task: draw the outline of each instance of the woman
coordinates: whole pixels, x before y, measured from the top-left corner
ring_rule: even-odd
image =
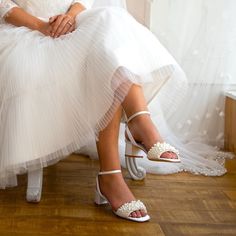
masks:
[[[124,9],[113,7],[92,8],[86,0],[41,1],[33,0],[2,0],[0,4],[0,14],[2,21],[0,32],[1,127],[0,186],[4,187],[16,184],[15,179],[16,175],[31,170],[47,166],[55,162],[86,145],[96,137],[101,171],[98,175],[97,180],[95,202],[99,204],[110,203],[114,213],[121,217],[131,220],[140,222],[150,220],[145,207],[141,201],[136,201],[121,175],[118,150],[118,137],[120,120],[123,114],[127,119],[126,135],[126,156],[131,157],[138,157],[142,151],[146,152],[149,159],[157,161],[180,162],[179,154],[176,149],[162,140],[149,115],[147,105],[168,80],[175,84],[175,90],[171,91],[173,96],[177,90],[184,90],[185,80],[184,74],[172,57],[149,31],[138,23]]]

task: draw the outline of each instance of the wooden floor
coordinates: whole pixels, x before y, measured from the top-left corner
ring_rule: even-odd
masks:
[[[98,170],[98,162],[87,158],[75,155],[72,155],[54,166],[45,169],[42,200],[39,204],[30,204],[25,202],[26,182],[26,176],[20,176],[19,181],[19,186],[15,188],[0,191],[0,236],[21,236],[48,235],[52,236],[56,235],[60,236],[79,235],[96,235],[111,236],[130,235],[159,236],[157,235],[176,236],[185,235],[187,236],[210,235],[214,236],[219,235],[236,235],[236,162],[235,160],[228,164],[230,170],[229,173],[222,177],[212,177],[196,176],[185,173],[165,176],[161,175],[148,175],[145,180],[140,182],[131,180],[128,176],[125,170],[124,175],[130,187],[136,196],[144,201],[152,218],[150,222],[141,224],[130,222],[120,219],[112,214],[109,207],[97,207],[93,202],[95,182],[95,177]]]

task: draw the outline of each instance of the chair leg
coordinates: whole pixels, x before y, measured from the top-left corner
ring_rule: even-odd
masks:
[[[26,199],[28,202],[35,203],[40,202],[41,198],[42,189],[43,171],[43,170],[41,167],[40,169],[33,171],[29,171],[28,174],[28,183],[27,190]]]
[[[146,176],[146,171],[143,167],[139,166],[138,165],[136,161],[136,158],[125,157],[127,158],[125,158],[126,164],[126,166],[130,175],[133,180],[143,180]]]

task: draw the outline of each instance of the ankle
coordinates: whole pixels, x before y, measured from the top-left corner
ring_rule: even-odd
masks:
[[[131,120],[128,124],[129,129],[132,135],[136,142],[141,143],[142,143],[147,151],[157,142],[163,142],[163,140],[155,126],[150,116],[148,115],[141,115],[143,116],[138,116]]]
[[[146,125],[151,123],[152,122],[149,115],[141,115],[143,116],[138,116],[131,120],[128,124],[129,130],[130,130],[133,137],[136,141],[142,141],[144,137],[143,136],[145,132],[146,134]]]
[[[123,179],[123,177],[121,173],[117,174],[113,174],[105,175],[97,175],[99,176],[99,180],[104,184],[112,184],[113,181],[117,181],[118,180]]]
[[[144,115],[139,115],[135,117],[128,122],[128,124],[132,125],[136,124],[140,124],[140,123],[142,124],[144,122],[150,121],[151,119],[149,114],[142,114]]]

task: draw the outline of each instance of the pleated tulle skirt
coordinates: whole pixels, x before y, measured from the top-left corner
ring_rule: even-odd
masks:
[[[163,86],[169,83],[171,90],[171,95],[162,100],[162,106],[167,112],[171,112],[183,95],[186,83],[184,74],[176,62],[151,32],[139,23],[122,8],[107,7],[88,10],[81,13],[77,18],[77,29],[72,33],[56,39],[46,37],[37,31],[32,31],[25,27],[17,27],[7,24],[0,24],[0,114],[1,118],[0,125],[0,187],[12,186],[16,185],[16,175],[52,164],[96,139],[100,130],[104,129],[110,121],[118,107],[124,99],[133,83],[143,86],[146,99],[149,103],[158,93]]]

